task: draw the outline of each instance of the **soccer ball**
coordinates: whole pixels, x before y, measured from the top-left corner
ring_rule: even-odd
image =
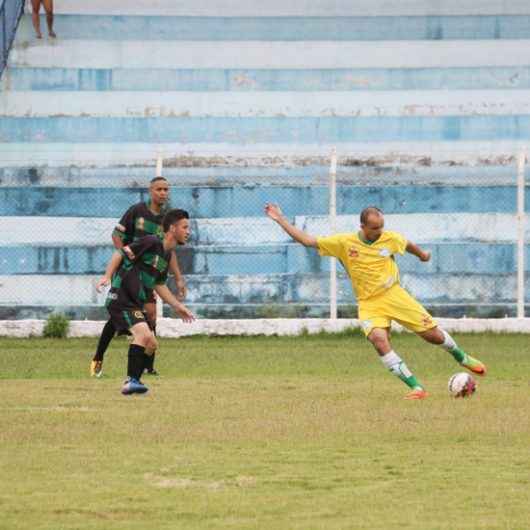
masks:
[[[460,372],[451,376],[448,383],[448,389],[451,395],[456,398],[463,397],[467,397],[472,395],[476,391],[477,385],[475,379],[469,374],[465,372]]]

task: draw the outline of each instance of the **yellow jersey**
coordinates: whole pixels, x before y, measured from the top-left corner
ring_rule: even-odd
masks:
[[[404,254],[408,241],[399,233],[390,231],[384,231],[375,242],[367,242],[357,233],[340,234],[317,238],[319,255],[336,257],[340,260],[350,277],[354,291],[358,300],[364,300],[380,294],[399,282],[399,270],[394,258],[395,253]]]

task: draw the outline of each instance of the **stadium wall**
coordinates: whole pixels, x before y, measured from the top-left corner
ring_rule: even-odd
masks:
[[[294,336],[305,333],[314,334],[323,332],[336,333],[351,329],[357,329],[361,332],[358,319],[280,319],[224,320],[210,319],[198,320],[191,324],[185,324],[176,319],[161,318],[157,323],[157,335],[163,338],[176,338],[197,335],[220,336],[249,336],[253,335],[280,336]],[[437,319],[439,325],[450,332],[467,333],[530,333],[530,318],[474,319]],[[0,336],[20,338],[35,337],[41,336],[46,322],[41,320],[0,321]],[[68,336],[72,338],[77,337],[98,337],[106,321],[71,321]],[[394,324],[393,331],[398,332],[406,331],[401,326]]]
[[[60,39],[35,41],[29,15],[23,19],[0,91],[0,220],[7,234],[0,245],[0,318],[42,317],[54,310],[64,310],[73,318],[103,319],[102,297],[92,287],[111,253],[110,238],[112,226],[130,204],[146,198],[145,185],[154,174],[154,157],[163,153],[165,175],[172,185],[173,203],[191,211],[194,235],[190,247],[178,254],[189,285],[189,303],[204,316],[277,316],[278,306],[309,316],[325,316],[329,297],[329,262],[294,244],[261,214],[265,201],[279,202],[296,225],[317,234],[327,234],[329,148],[335,144],[339,153],[338,188],[339,231],[357,230],[357,213],[368,204],[377,204],[388,214],[386,225],[433,249],[433,261],[423,266],[409,256],[400,259],[403,283],[427,304],[446,307],[450,315],[470,314],[469,303],[501,316],[511,312],[515,299],[515,155],[530,139],[530,68],[525,51],[530,41],[530,11],[527,2],[409,0],[397,3],[380,0],[313,2],[305,0],[258,2],[226,1],[220,13],[219,2],[94,0],[88,4],[64,0],[56,6],[55,27]],[[341,274],[338,296],[344,316],[353,314],[354,305],[348,280]]]

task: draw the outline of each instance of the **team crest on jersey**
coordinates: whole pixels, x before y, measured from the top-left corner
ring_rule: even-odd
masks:
[[[358,258],[359,254],[359,252],[355,246],[353,246],[349,248],[348,253],[349,257],[352,258]]]
[[[391,255],[390,250],[386,248],[382,248],[379,252],[379,255],[383,257],[387,257]]]
[[[143,217],[139,217],[136,222],[136,228],[139,230],[144,230],[145,220]]]
[[[138,311],[134,311],[134,317],[138,319],[144,319],[144,316],[142,312],[137,310]]]

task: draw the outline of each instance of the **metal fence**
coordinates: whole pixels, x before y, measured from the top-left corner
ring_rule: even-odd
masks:
[[[170,181],[172,206],[185,208],[191,213],[193,234],[188,246],[178,249],[179,263],[188,283],[187,303],[202,317],[223,318],[355,316],[356,301],[343,267],[332,260],[293,242],[263,211],[266,202],[277,203],[295,225],[315,235],[357,231],[361,209],[372,204],[384,210],[386,228],[398,231],[433,253],[430,263],[422,263],[413,255],[397,256],[403,285],[437,316],[499,317],[524,315],[524,305],[530,301],[530,294],[525,286],[527,246],[525,232],[525,156],[516,150],[509,152],[436,154],[429,158],[409,156],[363,157],[339,152],[336,164],[332,154],[299,160],[295,157],[221,162],[214,157],[177,157],[164,153],[162,174]],[[93,287],[112,252],[111,231],[128,206],[148,198],[147,183],[157,173],[155,153],[151,164],[100,166],[96,161],[79,166],[41,161],[15,161],[0,170],[0,213],[4,235],[0,250],[0,319],[44,317],[51,311],[63,311],[73,318],[104,319],[103,298]]]
[[[0,78],[7,64],[8,56],[16,31],[21,16],[22,16],[24,8],[24,0],[0,0]]]

